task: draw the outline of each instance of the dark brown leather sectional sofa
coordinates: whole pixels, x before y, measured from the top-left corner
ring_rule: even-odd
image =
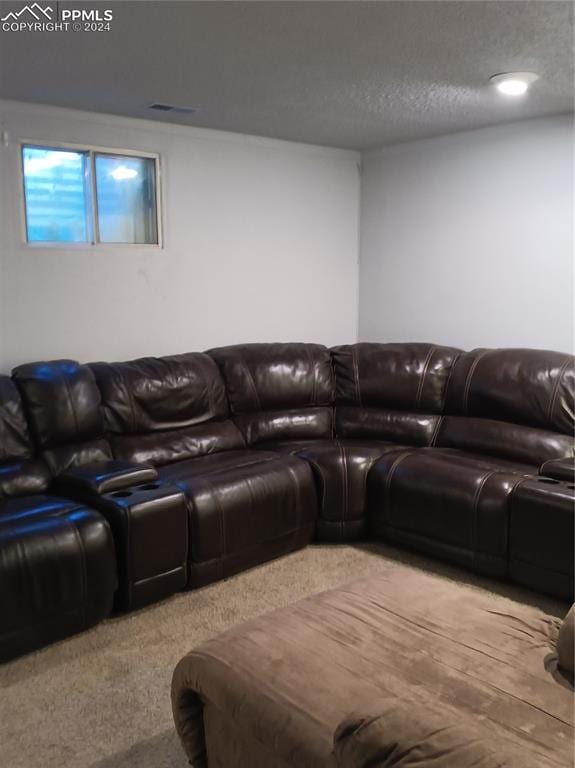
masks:
[[[0,658],[7,659],[96,623],[115,608],[129,610],[188,587],[198,587],[303,546],[312,541],[355,541],[369,536],[416,548],[490,575],[507,578],[567,599],[573,596],[574,487],[573,482],[575,365],[572,356],[553,352],[514,349],[462,351],[428,344],[362,344],[328,348],[312,344],[247,344],[169,357],[86,365],[67,360],[22,365],[0,381]]]

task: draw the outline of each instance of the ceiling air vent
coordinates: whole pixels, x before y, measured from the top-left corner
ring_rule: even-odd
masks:
[[[161,103],[153,103],[148,106],[149,110],[150,109],[161,112],[170,112],[182,114],[193,114],[198,111],[196,107],[189,107],[179,106]]]

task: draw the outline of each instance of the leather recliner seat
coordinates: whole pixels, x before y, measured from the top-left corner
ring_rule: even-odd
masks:
[[[510,509],[514,491],[528,477],[535,477],[546,462],[573,454],[573,403],[574,383],[573,358],[557,353],[518,349],[492,350],[479,349],[460,355],[454,364],[447,390],[444,412],[430,448],[403,451],[393,456],[382,458],[369,475],[369,511],[371,531],[375,536],[443,557],[483,573],[499,576],[508,576],[511,543]],[[561,527],[550,534],[556,542],[573,541],[573,518],[573,514],[561,517]],[[539,587],[545,589],[544,568],[540,573]],[[542,504],[541,517],[546,514]]]
[[[90,365],[101,392],[106,425],[115,458],[132,462],[147,462],[157,468],[160,478],[178,486],[186,495],[189,518],[189,586],[197,587],[306,545],[312,540],[316,513],[316,496],[309,466],[295,457],[281,457],[274,453],[248,449],[241,432],[230,418],[225,386],[214,360],[206,354],[191,353],[172,357],[142,359],[123,363]]]
[[[4,661],[94,625],[111,612],[116,582],[116,561],[111,531],[105,519],[94,510],[67,499],[46,495],[52,478],[45,462],[35,455],[19,393],[13,381],[5,376],[0,376],[0,660]]]
[[[405,445],[429,445],[439,419],[445,385],[456,350],[423,344],[388,345],[384,368],[380,366],[381,356],[370,354],[381,345],[347,345],[330,350],[317,344],[247,344],[213,349],[208,352],[217,362],[226,383],[233,419],[249,445],[262,450],[272,450],[297,456],[311,465],[316,482],[320,506],[315,538],[326,541],[357,540],[365,536],[366,480],[371,467],[384,455],[395,452]],[[418,410],[424,407],[425,417]]]
[[[399,451],[412,447],[432,445],[440,423],[445,400],[446,387],[458,349],[422,343],[402,344],[361,343],[335,347],[332,351],[336,380],[335,427],[339,439],[348,444],[360,439],[366,448],[373,444],[380,446],[380,454],[366,466],[358,484],[362,530],[367,532],[366,519],[368,501],[367,496],[367,480],[376,462],[385,458],[391,462]]]
[[[115,603],[118,608],[136,607],[185,587],[187,580],[187,527],[186,512],[173,489],[163,489],[156,483],[157,473],[150,465],[116,461],[106,432],[100,392],[93,373],[89,367],[72,360],[57,360],[23,365],[13,370],[13,376],[22,393],[32,433],[41,457],[49,467],[53,478],[50,490],[98,510],[111,526],[117,556],[119,583]]]

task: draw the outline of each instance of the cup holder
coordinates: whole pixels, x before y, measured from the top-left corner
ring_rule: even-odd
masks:
[[[549,484],[551,485],[560,484],[560,481],[552,478],[539,477],[541,478],[537,478],[537,481],[541,483]]]
[[[143,485],[139,486],[139,490],[145,491],[158,489],[161,485],[158,483],[148,483]]]
[[[122,490],[124,491],[118,491],[111,493],[111,496],[115,498],[126,498],[131,496],[132,495],[132,491]]]

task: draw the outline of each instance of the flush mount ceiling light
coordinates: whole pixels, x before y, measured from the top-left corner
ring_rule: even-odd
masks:
[[[538,79],[538,75],[531,72],[509,72],[494,75],[490,79],[490,83],[497,88],[499,92],[507,96],[519,96],[525,94],[530,85]]]

